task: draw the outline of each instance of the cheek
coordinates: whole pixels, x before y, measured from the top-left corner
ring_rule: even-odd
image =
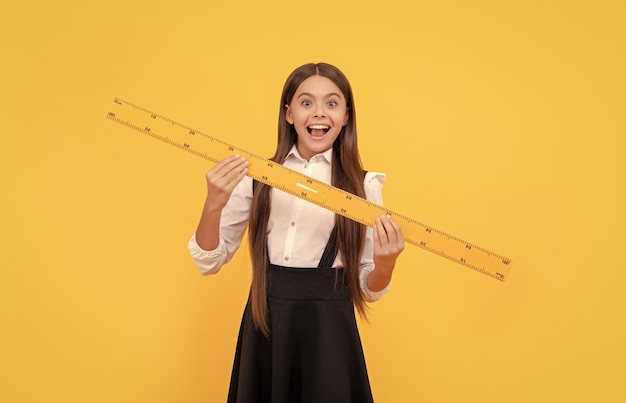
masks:
[[[343,114],[342,115],[342,124],[343,126],[347,125],[347,124],[349,120],[349,115],[347,111]]]
[[[306,128],[296,122],[293,127],[293,131],[297,136],[299,138],[303,138],[308,136],[308,132]]]
[[[297,125],[298,124],[300,124],[306,120],[303,116],[303,114],[298,111],[293,111],[293,109],[291,114],[290,114],[292,122]]]

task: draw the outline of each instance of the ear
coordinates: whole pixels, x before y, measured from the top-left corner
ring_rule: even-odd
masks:
[[[346,111],[344,120],[343,125],[344,126],[346,126],[348,124],[349,120],[349,108],[347,108]]]
[[[287,103],[285,106],[285,117],[286,121],[290,124],[293,124],[293,120],[291,110],[289,105]]]

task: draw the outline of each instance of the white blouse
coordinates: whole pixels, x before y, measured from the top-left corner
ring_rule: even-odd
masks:
[[[268,250],[270,262],[276,265],[294,267],[317,267],[332,231],[335,213],[273,187],[271,194],[271,210],[267,231]],[[193,234],[188,244],[189,251],[200,273],[205,275],[217,273],[223,265],[230,261],[240,246],[248,223],[252,197],[252,178],[246,176],[235,188],[226,206],[222,211],[220,226],[220,242],[216,249],[209,251],[200,248]],[[331,183],[332,148],[313,157],[308,161],[302,158],[294,145],[283,162],[284,166],[326,183]],[[373,255],[373,229],[369,226],[366,231],[366,239],[360,265],[360,285],[368,302],[376,301],[389,291],[390,285],[378,292],[371,291],[367,286],[367,277],[374,268]],[[367,200],[382,206],[382,188],[385,178],[384,173],[368,172],[365,177],[364,184]],[[342,267],[342,259],[339,252],[332,267]]]

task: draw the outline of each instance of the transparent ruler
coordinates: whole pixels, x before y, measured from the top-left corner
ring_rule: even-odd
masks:
[[[248,176],[276,188],[308,201],[365,225],[373,226],[376,218],[384,214],[390,214],[401,228],[406,242],[503,282],[509,274],[511,263],[507,258],[415,220],[337,188],[287,168],[279,164],[180,123],[123,100],[115,98],[106,117],[111,120],[148,136],[215,163],[231,155],[238,154],[248,159],[249,167]]]

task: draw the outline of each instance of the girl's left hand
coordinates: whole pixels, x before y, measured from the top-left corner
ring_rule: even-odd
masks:
[[[387,214],[376,219],[375,225],[373,229],[374,241],[374,263],[376,268],[388,271],[392,271],[395,265],[396,260],[400,254],[404,249],[404,238],[401,229],[392,217]]]

